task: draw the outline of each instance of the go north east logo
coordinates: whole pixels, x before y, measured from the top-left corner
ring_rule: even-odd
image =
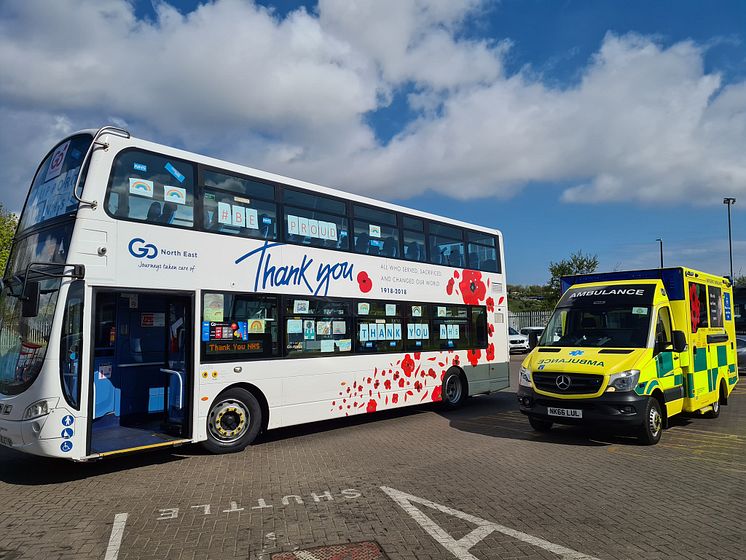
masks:
[[[153,243],[145,243],[145,240],[141,238],[133,238],[128,245],[128,249],[131,255],[136,258],[142,258],[153,259],[158,256],[158,249]]]

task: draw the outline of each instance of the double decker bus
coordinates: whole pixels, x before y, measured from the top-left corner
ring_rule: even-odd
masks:
[[[54,147],[38,167],[25,204],[4,276],[0,307],[0,444],[34,454],[83,461],[135,450],[200,442],[213,452],[240,451],[264,430],[436,401],[456,407],[467,397],[508,387],[507,307],[502,233],[134,138],[125,130],[109,127],[73,134]]]

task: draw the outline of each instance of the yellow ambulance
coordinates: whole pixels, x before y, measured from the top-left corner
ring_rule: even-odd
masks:
[[[658,443],[669,418],[682,412],[716,418],[738,380],[731,282],[726,278],[680,267],[673,268],[580,275],[562,278],[563,293],[536,348],[525,358],[520,369],[518,399],[520,408],[536,431],[548,431],[554,423],[600,425],[634,431],[642,444]]]

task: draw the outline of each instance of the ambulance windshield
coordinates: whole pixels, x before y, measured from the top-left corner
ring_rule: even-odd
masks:
[[[654,285],[614,285],[589,288],[572,288],[565,293],[554,312],[539,342],[539,346],[572,347],[641,348],[647,346],[650,324]]]

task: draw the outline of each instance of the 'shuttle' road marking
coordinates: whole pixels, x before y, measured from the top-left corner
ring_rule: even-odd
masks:
[[[382,486],[381,490],[396,502],[440,544],[450,552],[459,560],[480,560],[467,550],[495,531],[559,555],[564,560],[598,560],[598,559],[580,552],[555,544],[540,538],[480,518],[391,488]],[[412,503],[420,504],[477,525],[475,529],[457,541],[416,507]]]
[[[120,513],[115,515],[114,521],[109,541],[104,560],[117,560],[125,526],[128,517],[128,513]]]

